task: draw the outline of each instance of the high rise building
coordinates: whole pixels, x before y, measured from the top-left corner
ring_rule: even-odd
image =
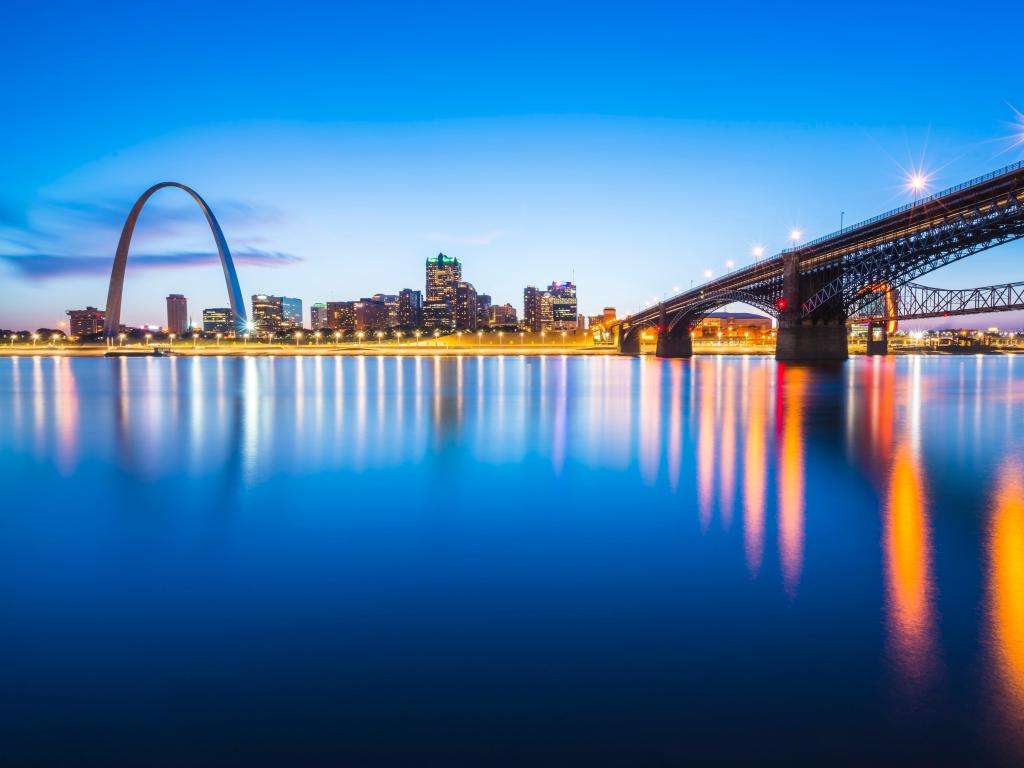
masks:
[[[478,326],[478,309],[477,294],[473,285],[467,282],[461,282],[457,285],[456,294],[456,312],[455,327],[461,330],[475,331]]]
[[[419,328],[423,326],[423,300],[421,291],[406,288],[402,290],[399,295],[398,310],[398,324],[404,327]]]
[[[303,327],[303,307],[301,299],[282,296],[281,301],[283,323],[286,328],[299,328]]]
[[[451,330],[455,325],[456,294],[462,275],[461,265],[458,259],[441,254],[426,260],[426,293],[424,307],[424,326],[432,329]]]
[[[490,315],[489,324],[495,326],[509,326],[517,324],[517,316],[516,309],[510,304],[507,303],[503,305],[496,305],[492,306]]]
[[[203,331],[209,333],[219,333],[228,334],[234,331],[232,323],[233,314],[230,308],[205,308],[202,313]]]
[[[286,328],[283,314],[282,297],[258,294],[252,296],[252,306],[251,319],[254,325],[256,333],[263,334],[278,332]]]
[[[377,293],[371,297],[373,300],[383,302],[387,309],[388,318],[387,323],[389,328],[393,328],[399,326],[399,299],[398,295],[386,294]]]
[[[477,294],[478,322],[478,327],[485,327],[489,325],[492,302],[491,296],[487,294]]]
[[[603,321],[607,323],[614,322],[616,318],[616,309],[613,307],[605,307],[603,310]]]
[[[550,292],[545,291],[539,295],[539,323],[540,329],[544,331],[553,329],[553,298]]]
[[[185,296],[178,294],[171,294],[166,297],[167,315],[167,328],[169,333],[180,335],[185,333],[189,325],[188,321],[187,300]]]
[[[66,313],[69,317],[69,334],[74,337],[81,337],[99,334],[104,330],[105,312],[94,307],[90,306],[83,310],[67,310]]]
[[[311,305],[310,314],[310,326],[313,331],[318,331],[328,327],[327,322],[327,305],[324,303],[315,303]]]
[[[338,331],[355,331],[355,313],[354,306],[356,302],[348,301],[343,302],[326,302],[327,312],[326,328]]]
[[[578,319],[576,287],[572,282],[553,282],[549,285],[547,293],[551,296],[551,328],[558,330],[576,330],[578,325]]]
[[[355,327],[356,331],[368,332],[385,331],[388,327],[388,310],[385,302],[369,298],[363,298],[353,304]]]
[[[530,331],[537,332],[541,330],[541,308],[540,306],[541,294],[535,286],[527,286],[524,290],[523,313],[523,325]]]

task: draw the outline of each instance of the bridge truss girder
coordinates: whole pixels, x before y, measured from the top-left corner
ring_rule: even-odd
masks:
[[[892,311],[887,310],[884,301],[878,301],[883,293],[875,293],[874,298],[863,305],[860,314],[861,319],[880,317],[893,320],[905,320],[1011,311],[1024,309],[1024,282],[962,289],[944,289],[910,283],[893,292]]]
[[[929,222],[911,234],[858,249],[843,257],[841,273],[804,301],[801,308],[803,317],[811,316],[828,301],[839,297],[849,316],[857,313],[862,306],[872,300],[865,287],[883,284],[894,290],[904,286],[919,276],[983,250],[1024,237],[1024,203],[1019,192],[1014,188],[1001,204],[997,201]]]

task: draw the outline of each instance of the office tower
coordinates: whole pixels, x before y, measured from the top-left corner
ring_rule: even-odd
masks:
[[[399,299],[398,295],[376,293],[372,296],[372,300],[383,302],[386,306],[388,315],[387,324],[390,329],[399,326]]]
[[[523,324],[526,329],[531,331],[536,332],[541,330],[541,310],[540,305],[541,295],[537,288],[533,286],[527,286],[524,290],[523,317]]]
[[[388,310],[385,302],[369,298],[362,298],[353,304],[355,330],[370,333],[388,330]]]
[[[187,300],[185,296],[178,294],[171,294],[166,297],[167,317],[167,328],[169,333],[180,335],[184,334],[188,328],[188,323]]]
[[[550,292],[545,291],[539,295],[539,323],[540,329],[544,331],[551,330],[553,326],[553,298]]]
[[[616,309],[613,307],[605,307],[603,310],[603,321],[607,323],[614,322],[616,319]]]
[[[517,313],[515,308],[511,304],[507,303],[503,305],[494,305],[491,309],[489,324],[493,326],[509,326],[517,324]]]
[[[321,302],[312,304],[310,310],[310,328],[314,331],[323,330],[327,325],[327,304]]]
[[[486,294],[477,294],[477,307],[478,327],[485,327],[489,325],[492,303],[491,295]]]
[[[461,263],[455,258],[440,253],[436,256],[426,260],[426,291],[424,307],[424,326],[431,329],[452,330],[455,325],[456,292],[462,276]]]
[[[553,282],[549,285],[547,293],[551,296],[551,328],[558,330],[576,330],[578,322],[576,287],[572,282]]]
[[[67,310],[66,313],[69,317],[69,334],[74,337],[83,337],[102,333],[104,328],[105,312],[94,307],[90,306],[83,310]]]
[[[399,295],[398,308],[398,320],[400,326],[410,328],[419,328],[423,326],[423,301],[421,291],[406,288],[402,290]]]
[[[230,308],[205,308],[202,313],[203,331],[209,333],[219,333],[228,334],[234,332],[232,321],[233,315]]]
[[[456,327],[461,330],[475,331],[478,326],[478,311],[477,296],[474,286],[467,282],[461,282],[457,284],[456,295],[456,317],[455,321]]]
[[[348,301],[343,302],[327,302],[326,307],[326,328],[335,331],[355,331],[355,315],[354,306],[356,302]]]
[[[303,328],[303,307],[301,299],[282,296],[281,299],[283,324],[287,328]]]
[[[252,296],[252,308],[251,317],[256,333],[261,334],[274,333],[285,329],[286,327],[283,315],[282,297],[258,294]]]

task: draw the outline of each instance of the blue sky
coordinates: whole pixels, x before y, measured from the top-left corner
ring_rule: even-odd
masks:
[[[465,277],[497,301],[521,305],[522,285],[576,278],[582,312],[595,312],[608,303],[625,312],[690,281],[747,262],[755,242],[775,252],[795,225],[812,237],[864,218],[909,201],[905,173],[919,164],[930,174],[933,191],[1023,158],[1024,86],[1012,31],[1024,16],[1018,3],[990,3],[982,14],[934,3],[694,7],[673,3],[274,3],[16,4],[7,10],[0,32],[4,117],[0,124],[0,278],[5,288],[0,327],[54,326],[67,308],[102,304],[121,222],[136,195],[158,180],[176,180],[193,186],[214,207],[238,261],[242,291],[293,294],[308,303],[423,286],[423,259],[441,250],[463,260]],[[185,292],[193,313],[225,303],[224,288],[203,220],[184,195],[165,189],[141,218],[129,266],[123,320],[164,323],[164,295]],[[950,288],[1024,279],[1023,246],[1011,244],[934,273],[921,281]]]

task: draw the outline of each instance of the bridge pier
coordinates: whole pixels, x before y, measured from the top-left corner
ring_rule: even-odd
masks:
[[[635,355],[640,353],[640,340],[639,333],[630,333],[620,329],[618,340],[618,349],[620,353]]]
[[[782,325],[778,330],[776,344],[776,360],[786,362],[825,362],[842,361],[848,359],[847,334],[845,322],[832,322],[818,325]]]
[[[872,322],[868,325],[867,346],[866,353],[870,356],[884,356],[888,354],[887,335],[887,329],[885,324]]]
[[[691,334],[687,331],[678,335],[672,335],[668,331],[664,331],[658,335],[656,351],[656,356],[663,358],[690,358],[693,354]]]

